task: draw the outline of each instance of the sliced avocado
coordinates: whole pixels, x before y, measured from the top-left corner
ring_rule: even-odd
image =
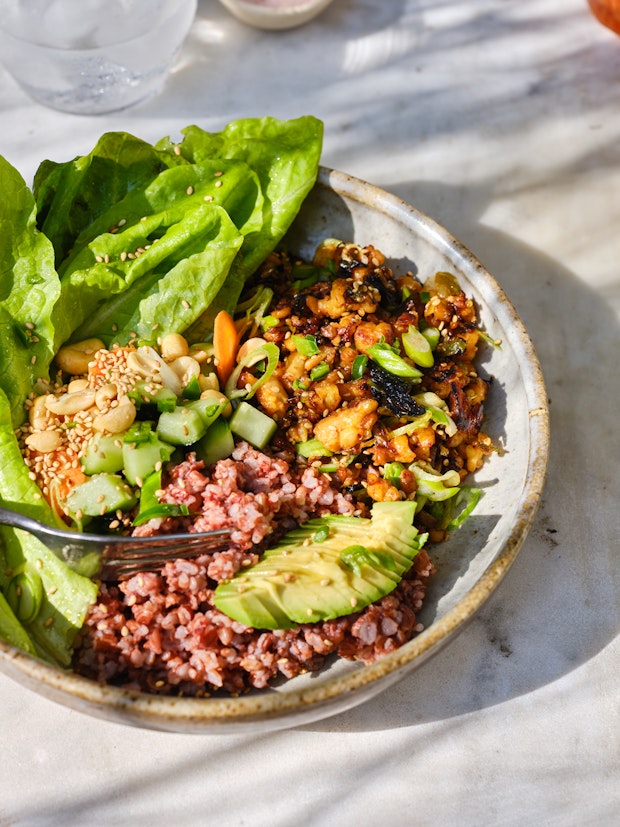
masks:
[[[226,615],[250,627],[269,629],[291,628],[300,623],[312,623],[351,614],[378,600],[393,590],[410,567],[413,559],[426,540],[412,524],[417,504],[412,501],[374,503],[370,519],[338,515],[331,515],[310,521],[286,535],[278,545],[266,551],[260,561],[217,587],[213,603]]]

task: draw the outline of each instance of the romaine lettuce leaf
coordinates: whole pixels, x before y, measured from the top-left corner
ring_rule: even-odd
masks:
[[[119,201],[129,192],[142,189],[166,168],[187,163],[183,158],[158,151],[149,143],[124,132],[103,134],[90,154],[66,162],[58,163],[47,160],[42,162],[35,174],[33,189],[36,198],[38,226],[52,242],[58,265],[67,257],[80,233],[109,208]]]
[[[24,418],[23,402],[39,378],[46,378],[53,353],[54,332],[50,312],[60,293],[60,284],[55,270],[53,249],[48,239],[36,229],[35,199],[18,172],[0,155],[0,291],[0,385],[10,401],[12,423],[16,427]]]
[[[76,633],[80,629],[89,606],[96,600],[97,588],[92,581],[72,571],[44,545],[31,535],[6,527],[0,527],[0,589],[5,595],[11,576],[24,568],[42,580],[43,595],[39,611],[31,621],[25,625],[25,631],[41,655],[55,662],[66,665],[70,663],[73,643]],[[35,483],[30,479],[28,469],[24,463],[12,426],[7,396],[0,390],[0,501],[6,507],[53,525],[59,522]],[[9,621],[5,612],[4,619],[8,626]]]

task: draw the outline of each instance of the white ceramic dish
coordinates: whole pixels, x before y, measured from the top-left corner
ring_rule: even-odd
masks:
[[[503,340],[501,349],[485,348],[481,369],[494,378],[486,408],[485,430],[506,449],[504,455],[494,454],[475,478],[486,492],[474,514],[447,542],[431,551],[437,567],[421,618],[427,629],[398,651],[369,666],[340,662],[314,676],[298,677],[274,689],[237,698],[163,698],[107,687],[38,661],[0,641],[0,669],[24,685],[53,700],[86,713],[130,725],[168,731],[206,733],[281,729],[328,717],[368,700],[423,664],[461,630],[499,584],[520,549],[533,520],[543,488],[549,441],[547,399],[537,356],[516,311],[493,278],[470,253],[443,228],[402,200],[356,178],[322,168],[316,185],[287,236],[289,248],[300,255],[311,256],[317,243],[328,236],[374,244],[385,253],[395,270],[417,272],[422,278],[439,270],[455,272],[464,290],[476,300],[484,327],[494,338]]]
[[[233,15],[246,24],[264,29],[277,30],[287,29],[299,26],[308,22],[329,6],[332,0],[253,0],[219,0]]]

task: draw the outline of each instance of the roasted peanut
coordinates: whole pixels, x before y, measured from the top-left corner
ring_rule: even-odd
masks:
[[[61,443],[61,435],[56,431],[48,430],[34,433],[25,438],[25,443],[29,448],[42,454],[51,452],[57,449]]]
[[[166,361],[170,362],[181,357],[189,356],[189,346],[187,341],[181,334],[175,333],[170,333],[163,337],[160,347],[160,351],[162,356]]]
[[[42,395],[35,398],[29,412],[29,421],[33,428],[39,430],[45,428],[47,420],[47,410],[46,401],[49,395]]]
[[[95,338],[91,338],[83,341],[66,345],[60,348],[55,358],[56,363],[61,370],[72,375],[79,375],[87,373],[89,364],[96,352],[105,347],[104,343],[99,339]]]
[[[99,410],[107,409],[110,405],[110,402],[118,396],[118,388],[116,384],[112,383],[107,383],[96,389],[95,396],[95,404]]]
[[[95,404],[95,389],[87,389],[69,393],[65,393],[58,397],[50,394],[46,398],[45,405],[48,410],[57,415],[72,415],[87,410]]]
[[[194,377],[198,377],[200,373],[200,365],[196,360],[189,356],[181,356],[169,363],[169,367],[173,370],[175,374],[180,381],[182,386],[185,387]]]
[[[266,344],[266,340],[260,337],[252,337],[242,344],[237,353],[236,358],[236,362],[239,363],[251,352]]]
[[[129,352],[127,359],[127,365],[128,369],[144,378],[150,379],[159,374],[160,370],[160,364],[156,359],[145,353],[143,349]]]
[[[136,409],[132,401],[127,396],[123,396],[116,407],[110,409],[104,413],[99,414],[93,421],[93,429],[99,432],[120,433],[128,428],[134,422],[136,415]]]
[[[207,390],[219,390],[219,381],[216,373],[214,371],[213,373],[203,374],[201,373],[198,377],[198,382],[200,390],[203,392]]]
[[[70,381],[67,387],[67,391],[70,393],[78,392],[84,390],[86,390],[89,386],[87,379],[75,379]]]

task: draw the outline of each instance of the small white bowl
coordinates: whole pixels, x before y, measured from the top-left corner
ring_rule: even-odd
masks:
[[[296,27],[308,22],[331,4],[332,0],[219,0],[233,15],[246,24],[265,29],[280,30]]]

